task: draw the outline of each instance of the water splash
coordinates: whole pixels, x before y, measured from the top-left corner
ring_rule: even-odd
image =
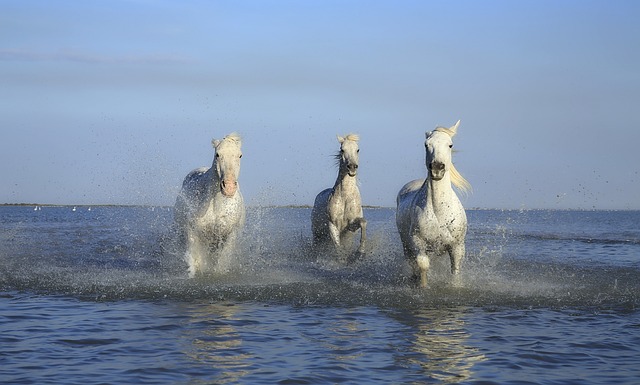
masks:
[[[312,249],[310,237],[309,208],[250,208],[243,239],[226,271],[188,279],[186,265],[172,231],[172,215],[170,210],[152,210],[148,208],[93,208],[92,212],[84,211],[82,219],[62,211],[51,212],[44,218],[35,219],[22,212],[15,220],[2,222],[0,254],[0,287],[5,291],[25,291],[76,296],[92,300],[149,299],[282,302],[304,305],[376,305],[396,307],[489,306],[562,306],[636,307],[640,297],[640,272],[633,267],[611,266],[604,269],[598,264],[579,264],[536,258],[532,251],[522,252],[536,248],[525,239],[512,236],[509,229],[495,223],[471,222],[467,256],[461,273],[460,286],[452,285],[447,257],[433,258],[429,289],[415,289],[408,280],[409,269],[404,260],[392,219],[394,211],[385,209],[366,211],[370,225],[370,238],[366,255],[346,263],[338,262],[330,251]],[[38,215],[52,209],[45,208]]]

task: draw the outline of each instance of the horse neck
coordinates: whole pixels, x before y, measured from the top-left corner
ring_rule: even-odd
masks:
[[[337,193],[345,194],[355,190],[357,190],[357,184],[356,177],[349,176],[347,170],[341,167],[338,176],[334,185],[334,192],[339,192]]]
[[[449,173],[447,172],[441,180],[433,180],[429,174],[424,184],[427,206],[431,206],[437,214],[439,208],[443,207],[442,203],[448,203],[443,206],[448,206],[448,204],[453,198],[455,194],[452,187]]]
[[[208,171],[206,172],[210,174],[206,179],[208,184],[207,189],[207,193],[212,197],[216,195],[222,193],[218,187],[220,184],[220,180],[217,171],[217,164],[215,156],[212,165]]]

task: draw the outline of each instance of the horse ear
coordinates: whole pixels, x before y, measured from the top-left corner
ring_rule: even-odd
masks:
[[[216,139],[212,139],[211,143],[214,149],[218,147],[221,142],[221,140]]]
[[[345,139],[344,137],[337,135],[337,140],[340,142],[338,143],[343,143]]]
[[[432,131],[428,131],[426,132],[425,133],[425,139],[429,139],[430,135],[431,137]]]
[[[453,132],[453,133],[452,137],[453,135],[454,137],[457,132],[457,130],[460,124],[460,120],[459,120],[455,123],[456,124],[449,129]]]

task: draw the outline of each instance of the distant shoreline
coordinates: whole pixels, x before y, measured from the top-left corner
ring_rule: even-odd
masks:
[[[139,204],[60,204],[26,203],[0,203],[0,207],[7,207],[11,206],[24,207],[36,207],[34,206],[43,207],[87,207],[163,207],[170,208],[174,205],[161,205]],[[314,206],[308,205],[276,205],[254,206],[250,205],[246,207],[280,208],[306,208],[310,209]],[[393,209],[393,207],[389,207],[370,205],[363,205],[362,208],[375,209]]]
[[[144,208],[172,208],[173,205],[130,204],[61,204],[39,203],[0,203],[0,207],[68,207],[85,208],[108,207],[115,208],[120,207],[127,208],[125,207],[133,208],[137,207]],[[583,208],[494,208],[470,207],[464,209],[467,211],[481,211],[485,210],[506,211],[629,211],[631,212],[640,211],[640,209],[603,209],[593,208],[589,209]],[[281,208],[304,209],[313,209],[312,205],[288,205],[270,205],[258,206],[248,205],[247,208]],[[363,205],[362,207],[366,209],[386,209],[395,210],[395,207],[380,206],[374,205]]]
[[[156,205],[147,205],[125,204],[59,204],[37,203],[0,203],[0,207],[16,206],[19,207],[36,207],[34,206],[43,207],[170,207],[172,206]]]

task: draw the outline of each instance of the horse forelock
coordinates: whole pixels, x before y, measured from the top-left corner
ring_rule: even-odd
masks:
[[[434,132],[439,132],[444,133],[448,135],[452,138],[456,135],[456,131],[453,130],[449,128],[439,126],[434,129]]]
[[[241,137],[238,133],[234,132],[225,136],[223,140],[228,141],[235,142],[233,143],[241,144]]]
[[[237,145],[237,147],[241,147],[241,139],[240,135],[235,132],[232,133],[227,135],[222,139],[212,139],[211,143],[214,149],[217,151],[220,146],[224,143],[229,143]]]
[[[352,141],[356,141],[356,143],[360,139],[358,134],[357,134],[349,133],[351,134],[347,134],[344,138],[346,140]]]

